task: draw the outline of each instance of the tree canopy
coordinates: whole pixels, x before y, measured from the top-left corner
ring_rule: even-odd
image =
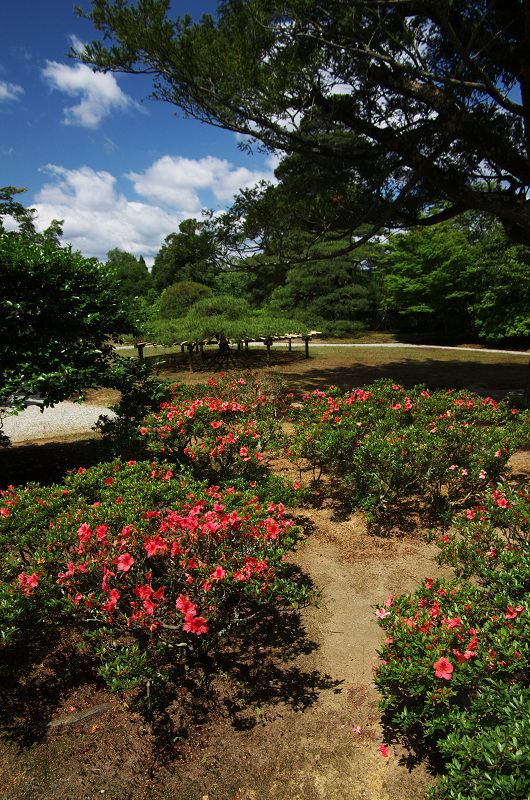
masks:
[[[110,275],[115,280],[117,293],[120,298],[130,298],[147,297],[153,300],[156,295],[153,289],[152,277],[142,256],[137,259],[132,253],[115,248],[107,252],[107,268]]]
[[[173,232],[166,237],[154,260],[152,271],[152,278],[155,289],[160,292],[175,283],[186,281],[199,282],[211,287],[214,281],[217,270],[215,264],[217,248],[215,238],[207,225],[194,219],[187,219],[180,223],[178,232]]]
[[[530,64],[529,60],[530,0],[326,0],[223,0],[215,17],[205,15],[195,24],[189,15],[171,21],[168,0],[141,0],[131,5],[121,0],[94,0],[87,16],[103,36],[75,54],[97,69],[152,75],[154,98],[169,102],[197,119],[247,136],[246,146],[302,157],[342,186],[350,189],[341,196],[341,218],[350,215],[350,230],[368,222],[372,233],[384,226],[429,225],[473,209],[496,216],[514,242],[530,245]]]

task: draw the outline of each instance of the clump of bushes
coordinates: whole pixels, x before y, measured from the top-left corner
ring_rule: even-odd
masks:
[[[409,391],[390,381],[380,381],[364,388],[344,393],[332,387],[328,392],[315,391],[303,398],[303,402],[293,413],[295,432],[289,446],[291,456],[298,460],[301,471],[309,470],[316,481],[324,473],[334,476],[349,505],[379,514],[401,498],[422,497],[434,513],[449,519],[456,508],[466,504],[489,484],[503,476],[509,456],[529,435],[528,415],[522,415],[506,404],[468,392],[429,391],[421,385]]]
[[[439,562],[454,567],[455,577],[449,581],[426,578],[415,593],[389,599],[375,612],[386,635],[375,680],[383,699],[381,704],[393,726],[407,735],[425,740],[438,751],[445,763],[446,772],[428,796],[434,800],[528,798],[530,791],[530,691],[529,687],[530,669],[530,544],[529,539],[530,493],[527,487],[518,489],[503,482],[484,491],[478,503],[463,514],[452,532],[438,534]]]

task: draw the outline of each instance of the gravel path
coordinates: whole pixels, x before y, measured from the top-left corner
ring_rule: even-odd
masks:
[[[30,401],[30,405],[17,415],[4,417],[2,430],[10,438],[13,443],[31,440],[47,439],[68,434],[85,433],[92,434],[95,423],[102,414],[112,417],[115,413],[104,407],[70,402],[62,402],[41,412],[38,406]]]

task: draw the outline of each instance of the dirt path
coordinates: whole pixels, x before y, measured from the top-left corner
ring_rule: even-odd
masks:
[[[225,796],[206,790],[209,800],[222,796],[253,800],[349,800],[365,798],[373,800],[420,800],[431,780],[423,766],[409,772],[403,761],[407,754],[398,747],[390,747],[387,759],[377,748],[385,741],[377,705],[378,695],[372,683],[373,668],[377,662],[376,649],[381,645],[381,632],[376,623],[373,606],[385,600],[390,594],[413,590],[424,575],[438,575],[438,569],[431,558],[432,550],[419,539],[406,541],[394,538],[375,541],[368,536],[359,515],[339,525],[330,521],[328,514],[311,513],[314,532],[293,560],[301,569],[310,574],[316,584],[324,588],[320,607],[303,610],[302,619],[308,641],[315,645],[310,652],[300,654],[292,666],[302,674],[319,676],[321,688],[304,708],[287,703],[282,706],[263,709],[264,721],[247,744],[254,769],[241,771]]]

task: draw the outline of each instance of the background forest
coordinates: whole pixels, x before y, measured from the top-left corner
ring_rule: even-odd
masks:
[[[334,337],[349,337],[365,330],[384,330],[404,334],[432,334],[446,341],[475,342],[492,345],[526,346],[530,332],[530,253],[527,247],[508,241],[499,222],[485,215],[471,212],[430,227],[390,232],[349,252],[346,237],[340,254],[340,237],[333,234],[316,238],[307,230],[262,226],[259,251],[243,256],[227,236],[230,213],[219,219],[186,220],[163,242],[150,272],[143,259],[117,249],[108,252],[107,267],[115,283],[117,294],[131,306],[146,337],[167,345],[181,339],[210,335],[204,321],[214,316],[228,337],[242,335],[245,324],[249,336],[256,325],[293,332],[313,329]]]

